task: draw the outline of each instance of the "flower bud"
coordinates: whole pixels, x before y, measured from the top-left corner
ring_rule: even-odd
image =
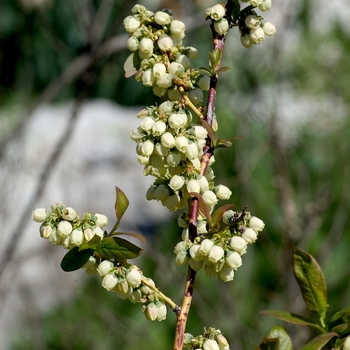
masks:
[[[220,350],[219,347],[218,343],[214,340],[212,339],[206,339],[203,344],[203,350]]]
[[[350,350],[350,335],[348,335],[345,339],[343,345],[343,350]]]
[[[204,239],[201,243],[197,253],[203,256],[208,256],[209,253],[211,249],[214,246],[214,242],[212,240],[208,239]]]
[[[239,236],[233,236],[230,241],[230,245],[232,249],[241,255],[242,255],[246,252],[247,246],[247,241],[243,238]]]
[[[242,36],[241,34],[240,40],[242,45],[246,48],[250,48],[254,43],[251,37],[247,34],[243,34]]]
[[[181,159],[181,154],[178,152],[170,152],[166,157],[166,163],[171,167],[175,167],[180,163]]]
[[[151,117],[146,116],[146,117],[143,118],[140,125],[140,128],[145,131],[149,131],[151,130],[153,125],[155,122],[155,120]]]
[[[135,142],[142,140],[144,137],[144,135],[141,128],[139,127],[135,129],[130,133],[130,135],[132,140],[137,141]]]
[[[135,5],[134,5],[131,11],[133,14],[137,14],[144,13],[146,10],[145,6],[137,4]]]
[[[228,267],[227,267],[220,270],[219,275],[220,279],[224,281],[224,282],[228,282],[232,280],[233,280],[234,276],[234,270],[232,268]]]
[[[170,75],[176,76],[176,73],[179,72],[184,72],[184,68],[182,64],[174,61],[168,66],[168,71]]]
[[[213,191],[207,190],[202,195],[204,201],[206,205],[210,206],[214,206],[218,201],[217,197]]]
[[[165,95],[167,93],[167,89],[166,88],[162,88],[158,86],[153,86],[153,92],[156,96],[161,97]]]
[[[191,68],[191,62],[189,58],[185,55],[182,54],[177,57],[176,62],[180,63],[184,68],[186,70],[190,68]]]
[[[157,310],[157,319],[158,321],[162,321],[166,319],[167,309],[165,304],[159,302],[156,304]]]
[[[44,222],[48,215],[48,211],[44,208],[36,208],[32,213],[32,219],[36,222],[41,223],[39,222]],[[47,238],[46,236],[45,238]]]
[[[159,108],[159,111],[163,112],[165,114],[170,114],[173,110],[174,105],[173,103],[169,101],[164,101],[166,102],[161,103],[158,108]]]
[[[269,11],[271,9],[272,5],[272,1],[270,0],[262,0],[260,4],[258,5],[259,9],[263,12]]]
[[[187,184],[186,187],[186,188],[189,193],[193,192],[200,193],[200,185],[198,181],[194,179],[190,179]]]
[[[195,271],[199,271],[202,267],[204,262],[202,261],[204,260],[199,261],[196,261],[192,258],[189,259],[189,264],[191,268]]]
[[[200,186],[200,190],[202,193],[208,190],[209,189],[209,185],[208,181],[205,176],[200,176],[197,180]]]
[[[135,52],[133,51],[138,51],[139,49],[139,40],[138,40],[134,37],[130,37],[127,41],[127,47],[130,51]]]
[[[246,240],[249,243],[254,243],[257,239],[257,232],[250,228],[246,228],[244,232],[242,234],[242,238]]]
[[[264,32],[262,28],[261,27],[257,27],[259,28],[253,29],[250,32],[250,36],[253,42],[257,44],[258,44],[264,40]]]
[[[226,258],[226,264],[234,270],[236,271],[242,264],[242,259],[240,255],[235,251],[229,253]]]
[[[202,90],[199,88],[195,88],[195,89],[188,92],[188,96],[189,98],[195,106],[199,106],[203,101],[203,97],[204,98]]]
[[[51,234],[49,235],[48,240],[49,240],[51,244],[61,244],[62,240],[62,236],[61,238],[57,233],[57,232],[56,228],[52,228]]]
[[[198,221],[197,228],[197,233],[199,234],[203,234],[208,232],[207,229],[207,221],[205,220],[200,220],[202,221]]]
[[[142,75],[142,82],[144,86],[152,86],[155,78],[154,77],[153,71],[151,69],[147,69],[149,70],[144,71]]]
[[[74,229],[70,235],[70,243],[75,246],[78,246],[82,244],[84,240],[84,235],[82,229],[78,228],[79,229]]]
[[[189,258],[186,252],[182,251],[180,251],[176,256],[175,261],[178,266],[183,266],[187,264],[188,264]]]
[[[96,262],[96,258],[94,256],[90,256],[86,263],[82,266],[84,269],[89,270],[95,267]]]
[[[147,305],[144,313],[147,319],[153,321],[157,319],[158,314],[158,310],[156,306],[153,302],[152,302]]]
[[[172,113],[168,119],[168,122],[171,128],[176,130],[182,128],[186,125],[187,121],[187,117],[185,114],[181,113],[176,113],[178,114]]]
[[[182,231],[181,237],[183,240],[187,240],[188,242],[189,238],[189,230],[188,228],[184,228]],[[187,225],[188,227],[188,222]]]
[[[210,264],[205,264],[204,269],[205,272],[208,277],[216,277],[218,276],[218,272],[216,270],[214,265],[212,264],[208,265]]]
[[[101,277],[102,277],[108,274],[114,267],[114,263],[108,260],[104,260],[98,265],[97,270]]]
[[[154,16],[154,20],[157,24],[162,25],[166,25],[170,23],[171,21],[171,17],[168,13],[161,11],[157,11]]]
[[[251,217],[250,217],[248,226],[254,230],[254,231],[258,232],[263,230],[265,226],[264,222],[260,219],[254,216],[253,216]]]
[[[157,86],[164,89],[168,88],[172,86],[173,78],[173,76],[167,73],[163,73],[158,79],[157,82]]]
[[[164,157],[169,154],[169,148],[164,147],[161,143],[157,142],[159,143],[156,143],[154,150],[155,155],[158,155],[160,157]]]
[[[260,5],[261,3],[262,5],[263,0],[249,0],[251,4],[251,5],[256,7]]]
[[[175,140],[175,146],[179,151],[183,153],[186,152],[188,145],[188,139],[184,136],[177,136]]]
[[[40,229],[40,233],[41,237],[45,238],[45,239],[49,238],[49,237],[52,233],[54,229],[50,226],[52,225],[43,225],[45,224],[41,225]]]
[[[124,27],[127,32],[132,33],[134,32],[140,27],[141,23],[138,19],[133,16],[129,16],[125,18],[123,23]]]
[[[217,185],[219,186],[215,186],[214,191],[216,195],[219,199],[226,200],[228,200],[230,197],[232,193],[229,188],[223,185]]]
[[[185,180],[182,176],[176,175],[174,175],[171,179],[169,183],[169,185],[174,191],[178,191],[179,190],[183,187]]]
[[[102,286],[109,291],[116,287],[118,283],[118,278],[112,273],[108,273],[103,277],[102,282]]]
[[[204,127],[200,126],[193,126],[192,129],[196,138],[199,140],[204,139],[206,139],[207,135],[208,134],[206,129]]]
[[[192,142],[190,143],[189,143],[185,152],[185,157],[191,160],[192,160],[198,157],[199,152],[198,149],[197,144],[193,142]]]
[[[139,49],[140,52],[145,54],[147,55],[151,55],[153,52],[153,41],[151,39],[147,38],[143,38],[140,42]]]
[[[264,23],[262,28],[265,34],[265,35],[272,36],[276,33],[276,29],[274,25],[273,24],[269,22],[266,22]]]
[[[176,194],[172,195],[171,195],[165,199],[162,203],[165,206],[171,211],[175,211],[184,207],[184,204],[180,197]],[[186,202],[185,203],[186,205]]]
[[[253,15],[250,15],[245,18],[245,25],[250,29],[252,29],[260,27],[260,20],[257,16]]]
[[[169,36],[162,36],[157,42],[158,46],[161,51],[165,52],[170,51],[174,44],[172,38]]]
[[[194,244],[190,247],[189,252],[189,253],[192,259],[197,262],[203,260],[203,256],[202,255],[198,253],[200,246],[199,244]]]
[[[63,220],[58,225],[57,229],[57,233],[63,238],[65,238],[69,236],[72,231],[72,226],[70,222]]]
[[[152,135],[156,137],[158,137],[162,135],[165,131],[166,129],[166,125],[163,121],[159,120],[152,125]]]
[[[216,263],[224,256],[224,252],[225,253],[223,248],[217,245],[214,245],[209,252],[208,256],[208,260],[213,263],[215,264]]]
[[[164,184],[160,184],[155,190],[153,194],[153,195],[156,200],[164,200],[170,195],[170,191],[168,186]]]
[[[104,234],[103,230],[99,227],[98,226],[94,228],[93,231],[94,235],[97,235],[98,236],[102,239],[104,235]]]
[[[142,277],[140,272],[139,271],[135,269],[131,269],[127,274],[126,276],[126,280],[129,286],[134,287],[132,288],[137,288],[141,283],[141,277]]]
[[[129,296],[129,300],[133,303],[136,303],[141,302],[142,297],[142,293],[140,289],[136,289],[138,290],[133,290],[133,291],[130,297]]]
[[[221,334],[219,334],[216,338],[217,341],[219,345],[220,349],[221,350],[229,350],[229,344],[226,338]]]
[[[162,63],[156,63],[155,65],[154,63],[153,69],[153,73],[154,77],[158,79],[159,77],[165,73],[166,73],[166,68],[164,64]]]
[[[225,15],[226,10],[225,9],[221,4],[217,4],[212,7],[207,9],[205,12],[207,16],[208,18],[208,16],[215,21],[218,21],[222,19]]]
[[[182,22],[178,20],[173,20],[170,25],[170,27],[171,35],[177,40],[181,40],[185,35],[185,24]]]
[[[146,141],[142,143],[140,151],[141,155],[145,156],[149,156],[153,153],[154,147],[154,143],[152,141],[148,140],[146,140]]]
[[[199,88],[204,91],[208,91],[209,90],[210,82],[210,77],[207,75],[203,75],[198,79],[197,83],[196,83]]]
[[[95,213],[94,215],[97,217],[96,224],[98,227],[102,228],[108,224],[108,217],[102,214]]]
[[[91,228],[86,228],[84,231],[84,236],[86,241],[90,241],[93,237],[95,235]]]
[[[216,32],[220,35],[226,34],[227,33],[229,29],[229,25],[228,21],[224,18],[223,17],[220,21],[214,22],[214,27]]]

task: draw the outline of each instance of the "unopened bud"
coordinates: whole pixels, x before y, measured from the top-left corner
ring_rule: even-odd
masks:
[[[48,215],[48,211],[44,208],[36,208],[32,213],[32,217],[34,221],[40,223],[40,222],[44,222]],[[46,236],[45,238],[47,238]]]

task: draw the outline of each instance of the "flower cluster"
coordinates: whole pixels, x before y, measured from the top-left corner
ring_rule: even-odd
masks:
[[[212,328],[210,327],[207,331],[205,328],[204,334],[196,337],[188,333],[185,333],[184,340],[184,344],[183,349],[186,350],[226,350],[230,349],[228,342],[219,329]]]
[[[199,218],[199,222],[197,228],[198,235],[192,243],[188,238],[188,228],[184,229],[182,237],[183,240],[176,245],[174,252],[176,256],[175,260],[178,266],[189,264],[193,270],[197,271],[203,267],[207,276],[211,277],[215,277],[226,282],[233,280],[235,271],[242,265],[242,260],[241,256],[246,253],[247,245],[255,242],[259,233],[264,227],[263,221],[244,210],[240,212],[236,212],[229,210],[223,214],[222,223],[222,228],[217,232],[207,232],[206,227],[206,221]],[[182,215],[179,220],[181,222],[186,222]]]
[[[206,19],[210,18],[213,22],[215,31],[220,35],[223,35],[227,33],[229,29],[229,23],[225,16],[226,11],[225,7],[221,4],[217,4],[212,7],[206,9],[205,14]]]
[[[206,140],[207,132],[205,128],[199,125],[191,126],[192,114],[181,106],[180,102],[165,101],[157,107],[150,107],[141,111],[138,116],[141,120],[140,126],[131,132],[131,137],[137,144],[136,148],[139,163],[144,164],[144,174],[156,177],[156,181],[149,189],[146,196],[148,200],[157,199],[172,212],[187,206],[187,201],[190,197],[189,193],[193,192],[201,194],[205,203],[211,207],[215,205],[219,199],[228,199],[232,192],[223,185],[214,186],[214,175],[210,166],[205,176],[199,175],[200,169],[200,160]],[[215,161],[212,156],[210,165]]]
[[[134,303],[143,303],[142,310],[146,318],[153,321],[156,320],[161,321],[166,318],[167,310],[166,306],[159,292],[156,288],[153,280],[144,278],[140,269],[135,266],[124,263],[115,263],[109,260],[104,260],[98,264],[97,271],[102,279],[102,286],[109,291],[111,291],[123,299],[127,299]],[[83,268],[89,268],[86,263]]]
[[[108,219],[105,215],[97,213],[93,214],[89,212],[85,213],[82,219],[79,219],[78,213],[72,207],[66,207],[62,202],[58,202],[51,206],[51,213],[44,208],[35,209],[32,214],[32,217],[34,221],[41,223],[40,232],[41,237],[49,240],[53,244],[62,246],[67,249],[71,249],[82,244],[90,241],[95,235],[100,237],[102,239],[104,235],[102,228],[108,224]]]
[[[137,66],[136,80],[141,81],[146,86],[152,87],[154,94],[160,97],[167,96],[169,100],[178,100],[181,95],[177,87],[183,86],[186,90],[190,99],[196,104],[201,103],[203,99],[203,95],[202,90],[207,90],[209,86],[209,78],[200,74],[198,70],[193,70],[191,60],[198,57],[198,51],[193,47],[186,47],[182,46],[182,40],[185,35],[185,24],[179,20],[175,20],[170,12],[165,11],[151,12],[141,5],[135,5],[132,10],[132,14],[124,19],[124,27],[130,36],[127,42],[128,49],[133,52],[133,62],[140,62]]]

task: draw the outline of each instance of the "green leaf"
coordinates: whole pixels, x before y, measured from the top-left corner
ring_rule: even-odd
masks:
[[[95,251],[95,255],[105,259],[109,259],[113,258],[119,261],[123,261],[127,259],[133,259],[139,256],[143,251],[143,250],[132,243],[128,241],[118,237],[108,237],[101,240],[101,247]]]
[[[230,71],[230,68],[227,66],[223,66],[225,67],[221,67],[216,71],[219,72],[226,72]]]
[[[309,310],[315,314],[318,319],[324,321],[328,305],[327,304],[327,290],[324,275],[320,267],[315,259],[310,254],[295,247],[293,247],[292,260],[294,274],[302,293],[305,302]]]
[[[113,232],[110,234],[115,235],[122,235],[131,236],[135,238],[136,238],[144,243],[146,243],[146,239],[142,234],[131,232]]]
[[[204,67],[201,67],[197,69],[199,72],[205,75],[209,75],[210,77],[211,73],[211,72],[208,68]]]
[[[289,336],[285,330],[281,327],[275,326],[277,327],[272,328],[267,337],[270,338],[274,338],[278,339],[278,345],[277,349],[280,350],[293,350],[293,348],[291,340]]]
[[[211,52],[209,52],[209,54],[210,66],[211,70],[215,70],[220,60],[221,54],[221,53],[220,49],[216,48]]]
[[[328,327],[330,330],[337,331],[333,328],[341,324],[345,324],[344,323],[349,327],[350,323],[350,306],[348,306],[340,310],[333,315],[328,323]]]
[[[279,350],[278,344],[279,342],[280,341],[276,338],[270,338],[264,337],[261,343],[255,350]]]
[[[135,53],[130,54],[126,60],[123,67],[125,72],[125,77],[128,78],[136,74],[140,67],[140,59],[137,53],[133,52]]]
[[[209,210],[208,206],[205,203],[202,197],[199,193],[195,192],[190,192],[189,194],[193,197],[197,198],[199,207],[199,210],[201,214],[202,215],[206,218],[209,226],[210,228],[212,225],[212,219]]]
[[[117,221],[112,230],[110,231],[113,232],[114,232],[119,226],[120,221],[123,216],[129,205],[129,200],[121,189],[115,186],[116,192],[115,211],[117,219]]]
[[[62,269],[66,272],[69,272],[74,271],[79,269],[87,262],[89,258],[93,255],[94,251],[93,249],[87,249],[80,251],[79,252],[78,247],[75,247],[69,251],[63,258],[60,265]]]
[[[219,139],[218,140],[215,146],[217,148],[228,148],[232,146],[232,142],[228,141],[230,140],[225,140]]]
[[[223,215],[225,212],[233,207],[233,204],[226,204],[216,209],[212,215],[212,227],[214,228],[219,225],[222,219]]]
[[[333,333],[328,333],[322,334],[316,337],[309,342],[307,344],[297,350],[322,350],[323,346],[327,344],[329,341],[330,340],[335,337],[338,336],[336,333],[332,332]]]
[[[101,241],[101,237],[97,235],[93,235],[95,236],[88,242],[85,241],[85,242],[80,245],[78,250],[81,251],[88,249],[96,250],[100,247]]]
[[[316,324],[311,320],[305,317],[285,311],[279,310],[265,310],[260,313],[265,314],[274,317],[287,322],[299,325],[306,326],[310,326],[316,328],[322,332],[325,330],[317,324]]]

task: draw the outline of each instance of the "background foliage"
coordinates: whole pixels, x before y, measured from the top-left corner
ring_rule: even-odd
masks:
[[[331,6],[316,0],[286,2],[275,0],[273,9],[266,19],[276,24],[278,34],[259,46],[246,51],[239,45],[237,32],[232,31],[226,44],[224,64],[232,69],[220,77],[216,111],[219,121],[219,135],[222,139],[241,135],[232,148],[216,152],[216,173],[220,181],[233,190],[232,200],[239,210],[245,205],[267,224],[257,243],[249,249],[233,282],[227,284],[208,279],[199,272],[188,330],[194,334],[201,333],[204,325],[221,328],[235,350],[255,348],[273,325],[282,323],[258,313],[265,309],[282,309],[303,314],[305,307],[297,286],[293,280],[290,257],[292,244],[307,251],[316,258],[324,271],[328,285],[330,314],[350,303],[349,227],[350,187],[349,141],[350,137],[350,30],[341,18],[348,5],[346,0],[339,1]],[[0,136],[5,144],[20,119],[15,112],[42,102],[64,101],[75,98],[84,90],[86,98],[103,97],[128,106],[154,104],[154,97],[148,89],[123,76],[122,65],[128,53],[122,48],[125,42],[122,21],[133,5],[133,1],[112,0],[96,1],[21,0],[1,2],[0,41],[0,101],[4,112]],[[147,349],[151,343],[153,350],[168,348],[172,345],[174,319],[170,313],[166,321],[154,324],[148,321],[141,315],[139,306],[128,303],[101,288],[97,278],[89,278],[69,301],[37,317],[35,323],[23,316],[23,323],[8,345],[8,349]],[[179,230],[173,220],[154,228],[148,239],[147,252],[139,262],[146,275],[153,275],[165,293],[179,302],[186,272],[184,268],[176,268],[172,251],[179,238]],[[207,64],[207,52],[211,49],[210,32],[203,18],[199,1],[154,1],[151,9],[172,8],[188,25],[188,33],[184,41],[197,47],[202,56],[198,66]],[[297,347],[311,336],[310,331],[286,325]],[[76,59],[89,56],[92,62],[78,74],[73,69],[61,78]],[[99,52],[110,39],[114,40],[107,51]]]

